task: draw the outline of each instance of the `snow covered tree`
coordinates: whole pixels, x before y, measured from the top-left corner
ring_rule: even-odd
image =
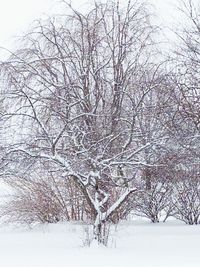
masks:
[[[8,100],[12,105],[5,117],[23,126],[17,128],[13,126],[15,131],[15,137],[4,158],[11,174],[17,171],[16,166],[25,165],[27,171],[29,166],[39,161],[45,163],[52,162],[62,173],[60,179],[69,177],[80,190],[93,215],[94,235],[98,242],[103,242],[104,238],[102,228],[120,209],[133,193],[137,191],[134,180],[142,166],[150,165],[141,159],[145,149],[160,142],[156,136],[152,136],[148,142],[142,143],[139,134],[138,116],[143,108],[146,98],[153,88],[159,84],[156,78],[158,67],[152,64],[155,53],[153,35],[156,29],[151,25],[150,17],[146,4],[131,0],[122,5],[117,1],[108,1],[106,4],[95,2],[87,12],[81,13],[70,5],[64,2],[67,7],[66,15],[59,15],[44,21],[38,21],[33,29],[23,37],[21,48],[12,53],[9,59],[1,64],[1,73],[5,76],[8,95]]]
[[[200,42],[200,27],[199,29],[200,22],[199,18],[200,12],[200,8],[191,0],[182,1],[182,6],[181,10],[183,15],[186,20],[186,26],[182,27],[178,33],[179,40],[179,44],[174,53],[174,61],[176,65],[176,71],[174,71],[173,79],[175,90],[175,99],[177,107],[177,111],[174,117],[174,132],[180,146],[183,154],[187,155],[187,162],[184,164],[197,164],[199,161],[199,151],[200,115],[199,111],[200,105],[200,90],[199,86],[200,76],[199,68],[200,64],[200,52],[199,48]]]

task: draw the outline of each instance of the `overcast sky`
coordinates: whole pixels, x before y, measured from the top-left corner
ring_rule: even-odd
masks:
[[[29,24],[35,19],[50,13],[54,13],[58,4],[58,0],[0,0],[0,46],[11,48],[13,45],[13,36],[16,36],[25,31]],[[172,21],[176,19],[177,13],[175,7],[179,0],[148,0],[155,6],[156,12],[159,17],[159,22],[166,26],[172,26]],[[85,0],[71,0],[77,7],[80,3],[84,3]]]

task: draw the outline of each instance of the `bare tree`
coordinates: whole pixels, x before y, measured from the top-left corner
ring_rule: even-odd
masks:
[[[194,163],[196,164],[199,159],[199,146],[200,120],[199,106],[200,100],[200,90],[199,85],[200,75],[199,71],[200,57],[200,52],[199,48],[200,40],[199,16],[200,12],[200,7],[196,5],[192,0],[182,1],[182,6],[181,11],[186,19],[186,25],[184,29],[180,29],[179,33],[177,33],[179,38],[179,45],[176,50],[174,59],[176,65],[176,69],[172,78],[175,86],[174,94],[177,105],[177,110],[174,116],[175,121],[174,126],[175,133],[180,141],[183,150],[188,156],[188,164]]]
[[[15,138],[4,159],[11,173],[20,164],[29,161],[33,164],[38,161],[45,163],[51,162],[57,165],[63,177],[72,179],[75,184],[80,190],[93,215],[94,234],[98,242],[103,242],[103,225],[111,219],[129,199],[130,195],[137,191],[134,182],[138,172],[141,167],[149,164],[143,161],[141,155],[145,149],[158,143],[158,139],[153,137],[146,143],[139,142],[137,117],[147,96],[155,86],[155,74],[158,68],[151,63],[151,58],[154,53],[152,49],[154,28],[151,24],[146,4],[129,1],[122,7],[118,1],[109,1],[105,4],[97,3],[87,12],[81,13],[66,3],[68,10],[67,15],[57,16],[46,21],[38,21],[32,31],[24,37],[22,48],[11,54],[9,59],[1,64],[1,71],[6,79],[8,90],[8,98],[12,106],[4,118],[23,124],[23,127],[16,129]],[[150,68],[153,75],[148,75]]]

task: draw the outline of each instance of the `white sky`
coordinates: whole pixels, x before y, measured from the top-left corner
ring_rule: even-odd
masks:
[[[34,19],[44,16],[44,14],[55,13],[56,8],[55,8],[58,4],[58,0],[0,0],[0,46],[11,48],[14,43],[14,36],[20,35],[30,24]],[[171,26],[173,20],[176,20],[177,14],[175,7],[179,0],[149,0],[149,2],[155,5],[157,15],[159,16],[159,21],[165,26]],[[84,0],[71,0],[77,6],[86,1]],[[199,2],[200,0],[194,0]]]

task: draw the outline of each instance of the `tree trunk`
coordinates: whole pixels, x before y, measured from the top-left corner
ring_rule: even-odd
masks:
[[[106,245],[104,244],[104,240],[105,236],[104,238],[103,227],[103,222],[101,218],[102,218],[102,214],[103,213],[99,212],[96,217],[95,222],[93,226],[94,239],[99,243],[97,244],[102,244]]]
[[[146,190],[151,190],[151,186],[152,188],[151,183],[151,171],[149,167],[145,167],[144,172],[145,184]]]

